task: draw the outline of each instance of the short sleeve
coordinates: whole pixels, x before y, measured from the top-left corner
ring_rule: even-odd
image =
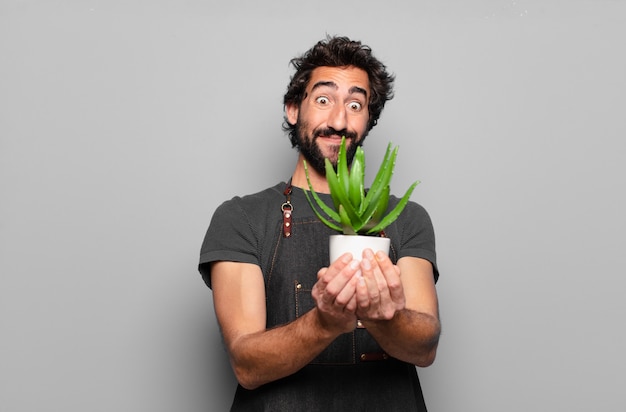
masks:
[[[427,211],[420,205],[414,202],[409,202],[402,214],[402,220],[397,228],[401,243],[398,258],[409,256],[422,258],[431,262],[433,267],[435,282],[439,279],[439,272],[437,264],[435,242],[435,235],[432,221]]]
[[[241,198],[234,198],[225,202],[218,207],[213,215],[201,247],[199,264],[198,269],[207,285],[211,288],[210,279],[210,263],[217,261],[230,261],[246,263],[259,264],[259,256],[258,239],[250,219],[241,206]]]

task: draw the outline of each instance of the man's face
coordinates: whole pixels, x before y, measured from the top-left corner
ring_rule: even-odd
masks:
[[[298,148],[310,165],[319,173],[325,175],[324,159],[328,157],[335,166],[342,136],[346,137],[348,161],[351,162],[358,145],[362,144],[366,136],[369,117],[368,105],[370,96],[369,78],[364,70],[353,67],[319,67],[314,69],[306,89],[305,95],[299,107],[295,106],[287,106],[287,116],[290,123],[295,124],[299,143]]]

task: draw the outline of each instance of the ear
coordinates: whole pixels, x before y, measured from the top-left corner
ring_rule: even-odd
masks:
[[[291,103],[287,105],[285,109],[288,122],[292,125],[295,125],[297,122],[299,110],[298,106],[295,104]]]

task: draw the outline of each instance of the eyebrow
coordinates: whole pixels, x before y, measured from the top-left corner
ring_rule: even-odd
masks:
[[[338,88],[337,84],[331,81],[319,81],[312,86],[311,93],[315,90],[320,87],[329,87],[335,89],[339,89]],[[361,94],[366,98],[367,98],[367,92],[364,88],[357,86],[353,86],[349,89],[349,93],[352,94],[356,93]]]

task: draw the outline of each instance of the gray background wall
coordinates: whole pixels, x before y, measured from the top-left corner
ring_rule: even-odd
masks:
[[[218,411],[227,409],[235,386],[213,316],[211,295],[196,272],[199,247],[214,207],[229,197],[257,190],[289,177],[296,158],[280,128],[282,116],[281,98],[291,73],[287,62],[327,34],[346,34],[367,43],[397,76],[397,93],[365,144],[369,164],[376,164],[389,139],[402,147],[393,184],[399,191],[417,178],[422,181],[411,198],[427,207],[435,223],[442,276],[438,284],[444,328],[437,363],[420,372],[430,411],[625,411],[622,385],[626,365],[624,327],[625,138],[626,2],[617,0],[342,1],[293,2],[213,1],[0,0],[0,411]]]

